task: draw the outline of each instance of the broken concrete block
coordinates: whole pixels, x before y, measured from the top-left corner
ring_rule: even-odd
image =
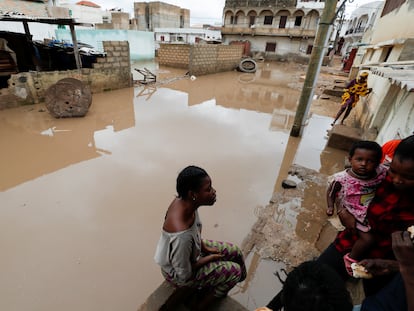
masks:
[[[86,115],[92,102],[92,95],[89,86],[74,78],[63,78],[47,89],[45,99],[46,107],[51,115],[57,118],[78,117],[82,117]]]

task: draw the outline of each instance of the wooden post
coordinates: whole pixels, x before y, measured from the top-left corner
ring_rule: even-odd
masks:
[[[77,69],[81,69],[82,67],[81,59],[79,53],[77,42],[76,34],[75,31],[74,26],[73,24],[69,24],[72,38],[74,54]]]
[[[295,116],[294,123],[291,130],[290,135],[296,137],[300,136],[302,131],[309,108],[311,104],[314,90],[323,58],[325,45],[328,39],[328,32],[334,18],[337,0],[326,0],[325,5],[319,24],[307,71],[304,83]]]

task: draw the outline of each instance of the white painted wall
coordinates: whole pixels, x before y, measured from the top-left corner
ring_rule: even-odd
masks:
[[[325,3],[322,1],[302,1],[298,0],[297,3],[296,7],[299,8],[317,9],[323,9]]]
[[[215,40],[221,40],[221,30],[213,30],[198,28],[154,28],[155,40],[158,42],[162,42],[160,37],[164,36],[164,42],[176,42],[177,39],[173,39],[175,38],[182,37],[184,41],[180,42],[192,44],[196,43],[196,38],[202,38],[206,40],[210,39],[210,40],[214,39]]]
[[[78,40],[91,45],[100,51],[103,51],[102,41],[129,41],[130,55],[131,60],[140,60],[153,59],[155,55],[154,34],[153,32],[130,30],[76,30],[76,35]],[[57,39],[72,42],[71,39],[70,31],[66,30],[57,30],[56,35]]]
[[[409,93],[403,90],[401,90],[395,100],[395,104],[392,108],[390,112],[386,117],[377,138],[377,142],[383,143],[396,137],[404,138],[412,134],[414,130],[414,92]]]
[[[43,41],[44,38],[49,38],[51,39],[55,37],[55,31],[58,27],[56,25],[52,25],[36,23],[29,23],[29,29],[32,36],[33,36],[33,40],[39,40]],[[7,31],[19,33],[25,33],[24,28],[22,22],[0,22],[0,31]]]
[[[371,44],[377,44],[391,39],[395,39],[414,38],[414,27],[411,26],[414,19],[414,11],[412,1],[406,1],[400,8],[393,11],[378,19],[375,25]]]
[[[284,55],[290,53],[297,53],[301,52],[305,54],[308,44],[313,44],[308,42],[308,40],[297,40],[281,37],[271,38],[273,37],[257,36],[252,36],[248,35],[240,37],[241,36],[236,36],[226,35],[226,44],[232,41],[246,40],[250,41],[251,45],[251,52],[256,52],[260,51],[264,53],[267,42],[276,42],[276,51],[274,54]],[[270,51],[265,53],[271,53]]]

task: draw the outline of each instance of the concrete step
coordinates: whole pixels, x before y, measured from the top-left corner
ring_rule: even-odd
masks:
[[[158,311],[159,309],[167,300],[174,292],[175,289],[168,283],[165,280],[148,298],[146,302],[137,310],[140,311]],[[209,310],[214,311],[246,311],[249,310],[232,298],[227,296],[227,297],[221,299],[214,303]],[[174,309],[169,311],[191,311],[184,304],[184,302],[180,302]]]
[[[376,134],[375,132],[368,130],[364,130],[360,128],[357,128],[346,126],[347,125],[335,124],[331,130],[328,130],[328,139],[327,146],[338,149],[349,151],[349,150],[354,142],[362,140],[375,140]]]

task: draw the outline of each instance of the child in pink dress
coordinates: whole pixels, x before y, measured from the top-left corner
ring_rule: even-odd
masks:
[[[355,228],[358,233],[358,239],[355,243],[350,253],[344,256],[345,265],[349,274],[352,275],[351,263],[364,259],[363,257],[374,242],[370,232],[370,227],[366,217],[368,207],[374,196],[378,186],[386,176],[386,167],[380,165],[382,154],[381,146],[375,142],[371,141],[358,141],[352,146],[349,153],[349,160],[351,167],[330,177],[327,193],[327,215],[333,215],[335,204],[337,209],[337,215],[345,211],[345,210],[354,216],[355,220]]]

